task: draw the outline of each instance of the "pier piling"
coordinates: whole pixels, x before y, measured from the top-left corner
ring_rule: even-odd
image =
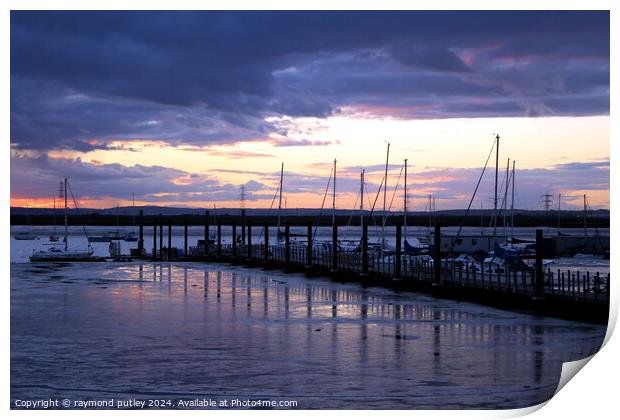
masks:
[[[155,260],[157,255],[157,224],[154,224],[153,227],[153,242],[152,259]]]
[[[236,222],[232,222],[232,227],[231,225],[232,231],[232,235],[231,233],[232,238],[232,242],[231,251],[232,257],[235,258],[237,254],[237,236],[236,231],[237,233],[237,227]]]
[[[307,237],[306,258],[306,268],[311,268],[312,266],[312,250],[313,246],[312,231],[312,223],[308,221],[307,228]]]
[[[144,253],[144,231],[143,214],[143,210],[139,210],[139,232],[138,251],[138,255],[143,255]]]
[[[184,256],[187,256],[188,254],[188,224],[186,218],[184,221]]]
[[[402,256],[401,247],[401,225],[397,223],[396,228],[396,236],[395,240],[396,242],[395,246],[396,248],[394,265],[394,280],[400,280],[401,276],[401,254]]]
[[[264,228],[264,260],[265,264],[268,261],[269,257],[269,227],[268,223],[265,223]]]
[[[168,227],[167,256],[169,262],[172,258],[172,227],[171,218],[168,218]]]
[[[220,257],[222,256],[222,238],[221,223],[218,219],[217,224],[217,256]]]
[[[433,258],[433,266],[434,270],[433,283],[435,285],[439,285],[442,283],[441,278],[441,226],[438,224],[436,224],[434,230],[434,235]]]
[[[209,243],[209,210],[205,211],[204,226],[204,238],[205,256],[208,255]]]
[[[163,259],[163,222],[160,218],[159,225],[159,258],[162,259]]]
[[[250,259],[252,258],[252,227],[250,223],[248,223],[247,226],[247,258]]]
[[[369,266],[368,243],[368,226],[367,222],[364,222],[362,228],[362,268],[361,275],[367,275],[369,270]]]
[[[286,222],[285,227],[285,265],[288,266],[290,265],[290,226],[289,222]]]
[[[534,298],[542,298],[544,290],[544,277],[542,256],[543,252],[543,231],[540,229],[536,229],[536,252],[535,275],[535,285]]]
[[[336,271],[338,268],[338,225],[334,223],[333,225],[332,240],[332,271]]]

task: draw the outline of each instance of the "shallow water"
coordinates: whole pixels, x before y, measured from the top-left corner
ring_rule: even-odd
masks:
[[[562,362],[584,358],[599,349],[605,333],[605,327],[509,312],[467,303],[441,300],[417,293],[395,293],[383,288],[364,288],[355,284],[339,284],[323,279],[307,279],[302,276],[212,264],[83,263],[79,264],[11,264],[11,399],[64,398],[78,399],[139,398],[186,399],[201,398],[282,399],[297,400],[299,408],[401,409],[424,408],[515,408],[536,404],[552,397],[559,379]]]

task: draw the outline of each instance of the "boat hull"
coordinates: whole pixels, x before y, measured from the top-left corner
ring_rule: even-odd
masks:
[[[30,257],[30,262],[72,262],[95,261],[99,259],[93,256],[93,251],[42,251],[34,254]]]
[[[39,238],[35,235],[29,234],[17,234],[13,236],[15,240],[35,240]]]

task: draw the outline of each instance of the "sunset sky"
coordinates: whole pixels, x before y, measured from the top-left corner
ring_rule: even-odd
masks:
[[[278,184],[280,165],[284,162],[284,194],[287,207],[320,207],[334,159],[338,160],[337,184],[339,208],[352,208],[358,199],[360,169],[366,168],[368,201],[373,201],[383,175],[387,142],[391,144],[388,189],[391,198],[405,158],[409,161],[409,208],[424,211],[430,193],[436,198],[437,209],[466,208],[497,132],[500,136],[500,181],[503,185],[507,157],[516,161],[515,207],[542,210],[541,194],[563,195],[562,208],[580,207],[585,193],[592,208],[609,208],[609,12],[427,12],[275,12],[11,12],[11,206],[51,206],[60,179],[68,176],[82,207],[129,206],[134,192],[136,204],[199,207],[238,207],[241,185],[245,185],[247,207],[269,207]],[[492,207],[494,163],[492,158],[473,207]],[[402,178],[392,209],[402,209]]]

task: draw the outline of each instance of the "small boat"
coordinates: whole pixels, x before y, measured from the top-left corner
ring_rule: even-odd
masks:
[[[429,252],[429,247],[422,244],[418,239],[419,238],[413,238],[405,239],[404,244],[404,252],[408,254],[420,254]],[[408,240],[411,239],[411,242]]]
[[[94,252],[89,242],[87,250],[75,250],[69,249],[67,213],[67,195],[68,181],[66,177],[64,180],[65,216],[65,235],[63,240],[64,244],[61,246],[53,245],[46,250],[34,250],[32,255],[30,257],[30,262],[69,262],[73,261],[77,262],[86,261],[93,261],[97,259],[93,256]]]
[[[15,234],[14,237],[15,240],[35,240],[39,239],[36,235],[28,231],[24,231]]]
[[[138,238],[135,232],[131,231],[131,232],[126,233],[123,238],[124,241],[129,242],[137,242],[138,240]]]
[[[88,238],[90,242],[110,242],[116,240],[126,240],[127,234],[124,233],[118,230],[114,231],[106,232],[102,235],[98,236],[89,236]]]
[[[30,258],[30,262],[55,262],[78,261],[92,261],[94,250],[90,247],[86,250],[65,250],[63,247],[53,246],[47,250],[35,251]]]
[[[35,234],[30,231],[25,229],[15,234],[14,237],[15,240],[37,240],[40,238]],[[28,214],[27,219],[27,224],[30,228],[31,222],[30,217]]]
[[[112,237],[107,233],[102,234],[104,235],[98,236],[89,236],[88,238],[90,242],[97,242],[95,243],[104,242],[110,242],[112,241]]]
[[[509,262],[517,262],[523,259],[530,259],[535,258],[536,254],[535,247],[535,243],[530,242],[510,243],[497,243],[496,241],[494,248],[494,256],[501,258]]]

